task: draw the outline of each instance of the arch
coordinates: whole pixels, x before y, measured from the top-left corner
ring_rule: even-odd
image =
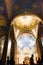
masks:
[[[18,36],[17,35],[17,39],[20,35],[25,34],[32,35],[36,40],[36,38],[33,33],[32,31],[24,31],[26,32],[22,31],[24,32],[20,32]]]
[[[28,56],[30,59],[31,55],[31,54],[35,54],[33,55],[38,56],[37,47],[36,42],[36,38],[33,38],[35,37],[31,34],[27,33],[22,33],[22,34],[18,36],[17,41],[17,56],[19,59],[19,63],[21,63],[22,63],[24,58]],[[22,56],[23,54],[23,58]],[[21,59],[20,60],[20,58],[21,58]],[[20,62],[20,61],[21,61],[22,62]]]
[[[32,32],[33,27],[32,29],[28,29],[26,28],[27,30],[25,30],[22,28],[22,29],[18,28],[17,26],[14,25],[17,24],[17,23],[15,19],[17,19],[17,17],[21,17],[21,16],[24,16],[25,17],[25,16],[30,16],[31,17],[32,16],[33,19],[35,19],[34,21],[37,22],[35,23],[37,25],[39,24],[39,22],[42,22],[43,24],[42,19],[36,15],[34,14],[28,14],[26,13],[26,14],[21,14],[15,17],[14,17],[14,19],[12,20],[12,22],[11,22],[11,26],[13,26],[14,29],[15,27],[20,30],[20,32],[19,35],[17,36],[17,38],[16,38],[16,42],[19,37],[22,36],[23,34],[26,34],[27,35],[28,34],[28,36],[31,36],[35,40],[35,45],[36,45],[36,47],[38,46],[36,45],[36,38]],[[20,53],[17,51],[17,43],[15,43],[15,46],[16,46],[16,50],[15,49],[16,53],[15,53],[15,56],[17,57],[17,55],[16,55],[17,53]],[[36,53],[37,52],[37,48],[35,48],[36,52],[35,53],[36,53],[36,55],[38,55],[38,53]],[[15,22],[16,22],[16,23]],[[31,22],[32,23],[32,22]],[[24,27],[25,28],[25,27]],[[15,31],[14,31],[15,32]],[[15,35],[15,34],[14,34]],[[32,42],[33,43],[33,42]],[[21,45],[21,44],[20,44]],[[17,60],[17,59],[16,60]]]
[[[16,27],[21,30],[31,30],[40,22],[42,22],[43,23],[41,18],[34,14],[29,14],[25,13],[27,14],[21,14],[15,17],[11,23],[11,25],[12,25]]]

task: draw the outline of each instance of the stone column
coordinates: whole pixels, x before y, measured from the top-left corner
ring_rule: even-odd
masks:
[[[6,59],[7,52],[8,42],[8,34],[9,30],[8,29],[6,30],[5,39],[4,46],[2,56],[1,61],[2,59],[2,65],[5,65]]]
[[[41,43],[40,34],[40,24],[39,22],[38,33],[36,42],[37,46],[38,55],[41,59],[42,52],[41,47],[42,47]]]
[[[15,61],[15,57],[16,49],[16,41],[14,33],[14,29],[12,25],[10,32],[11,42],[11,58],[13,55]],[[16,61],[15,62],[16,64]]]

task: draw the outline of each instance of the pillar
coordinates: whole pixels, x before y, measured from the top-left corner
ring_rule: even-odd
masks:
[[[4,46],[2,56],[1,61],[2,59],[2,65],[5,65],[6,61],[7,50],[8,44],[8,34],[9,30],[8,29],[6,30],[5,39]]]
[[[14,29],[12,25],[10,32],[11,42],[11,58],[13,55],[14,59],[15,61],[16,49],[16,41],[14,33]],[[15,62],[16,64],[16,61]]]
[[[40,32],[40,22],[38,28],[38,33],[36,42],[37,46],[38,55],[41,59],[42,52],[41,47],[42,47],[41,43]]]

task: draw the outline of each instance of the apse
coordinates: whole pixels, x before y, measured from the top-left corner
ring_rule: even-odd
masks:
[[[33,35],[32,35],[28,33],[23,33],[25,34],[21,34],[17,39],[17,60],[20,60],[16,62],[20,64],[22,64],[24,60],[25,56],[26,57],[30,58],[32,54],[34,54],[34,58],[37,57],[38,57],[37,47],[36,42],[36,40]],[[35,62],[35,59],[34,60]]]

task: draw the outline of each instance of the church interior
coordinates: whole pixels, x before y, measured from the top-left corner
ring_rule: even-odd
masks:
[[[39,57],[40,59],[43,54],[43,0],[0,0],[0,59],[2,62],[0,65],[6,65],[7,57],[9,57],[9,60],[12,56],[15,62],[15,64],[21,65],[20,64],[22,65],[23,63],[24,60],[26,65],[27,64],[30,65],[30,59],[32,54],[35,56],[33,57],[35,65],[37,63],[36,59],[37,61]]]

